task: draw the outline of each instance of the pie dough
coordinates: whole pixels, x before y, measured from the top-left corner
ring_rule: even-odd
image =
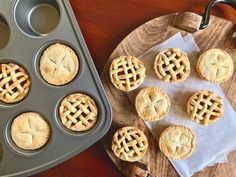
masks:
[[[175,126],[171,126],[164,130],[164,131],[161,135],[159,141],[159,146],[161,151],[169,158],[176,160],[181,160],[185,159],[190,156],[193,152],[195,148],[196,144],[195,136],[194,132],[190,129],[186,127],[179,125],[173,125]]]
[[[114,59],[110,67],[110,77],[111,81],[116,88],[123,91],[128,92],[133,90],[140,86],[141,84],[144,80],[145,76],[145,72],[146,70],[142,62],[138,59],[132,56],[121,56],[120,58]]]
[[[96,105],[93,99],[87,95],[80,93],[76,93],[68,96],[63,100],[59,108],[60,116],[62,123],[69,129],[74,131],[81,132],[89,130],[94,127],[97,121],[98,117],[98,110]]]
[[[31,82],[29,77],[25,70],[23,68],[16,64],[10,63],[6,64],[0,64],[0,100],[6,103],[13,103],[18,102],[25,98],[27,95],[30,89]]]
[[[205,125],[209,125],[212,124],[222,116],[224,112],[223,101],[224,100],[220,97],[217,97],[214,92],[213,92],[205,90],[197,92],[191,96],[187,104],[187,112],[190,117],[194,122]]]
[[[185,80],[189,75],[190,73],[190,63],[188,59],[187,54],[181,51],[180,49],[176,48],[170,48],[162,51],[157,55],[155,61],[154,60],[154,65],[155,73],[157,74],[158,78],[164,81],[165,82],[176,82]]]
[[[18,147],[19,147],[26,150],[35,150],[40,148],[45,145],[48,141],[50,137],[50,128],[47,122],[44,118],[42,118],[40,114],[33,112],[28,112],[22,114],[15,118],[11,126],[11,135],[12,139]]]
[[[196,69],[200,77],[208,81],[216,83],[221,83],[227,81],[232,75],[234,70],[234,66],[233,61],[231,57],[226,51],[219,49],[211,49],[201,54],[201,55],[198,60],[196,67]]]
[[[63,85],[68,83],[74,79],[78,72],[79,68],[79,61],[76,54],[75,53],[72,49],[67,46],[60,44],[54,44],[47,48],[44,52],[41,58],[40,63],[40,70],[41,74],[46,81],[50,84],[55,85]]]
[[[163,119],[167,114],[169,112],[170,106],[170,101],[168,96],[164,91],[157,87],[147,87],[143,89],[137,94],[135,101],[135,104],[136,110],[138,114],[143,120],[148,121],[155,121]]]
[[[114,134],[112,142],[112,149],[117,157],[121,159],[122,160],[132,162],[142,159],[146,152],[148,148],[148,141],[146,137],[142,131],[137,128],[133,127],[124,127],[120,129]]]

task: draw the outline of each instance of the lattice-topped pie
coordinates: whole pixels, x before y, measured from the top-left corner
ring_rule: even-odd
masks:
[[[122,160],[132,162],[140,160],[145,154],[148,148],[148,141],[146,137],[142,131],[137,128],[133,127],[124,127],[120,129],[114,134],[112,142],[112,149],[117,157],[121,159]]]
[[[67,128],[71,130],[80,132],[89,130],[94,127],[97,121],[98,117],[98,110],[96,105],[93,99],[87,95],[80,93],[76,93],[68,96],[63,100],[59,109],[61,121]]]
[[[226,51],[219,49],[211,49],[201,54],[201,55],[198,60],[196,67],[196,69],[200,77],[211,82],[217,83],[221,83],[227,81],[232,75],[234,70],[234,66],[232,58]]]
[[[21,148],[27,150],[35,150],[40,148],[45,145],[48,141],[50,137],[50,129],[49,125],[46,120],[44,120],[40,114],[33,112],[28,112],[22,114],[15,118],[11,126],[11,136],[16,145]]]
[[[220,97],[217,97],[214,92],[213,92],[205,90],[197,92],[191,96],[187,104],[187,112],[191,119],[197,123],[205,125],[209,125],[212,124],[222,116],[224,112],[223,101],[224,100]]]
[[[6,64],[0,64],[0,100],[1,100],[6,103],[14,103],[20,101],[26,97],[30,89],[30,84],[31,84],[29,76],[23,68],[16,64],[10,63]]]
[[[156,121],[164,118],[169,111],[170,107],[170,101],[168,96],[164,91],[157,87],[147,87],[143,89],[137,94],[135,101],[135,104],[136,110],[138,114],[143,120],[150,121]]]
[[[76,76],[78,72],[79,68],[79,61],[77,56],[73,50],[69,47],[65,45],[61,44],[55,44],[50,46],[44,51],[44,52],[40,60],[40,70],[41,74],[45,80],[49,83],[53,85],[63,85],[68,83],[73,80]]]
[[[181,51],[180,49],[176,48],[170,48],[162,51],[157,55],[154,64],[154,68],[158,78],[166,82],[173,82],[182,81],[186,79],[189,76],[190,72],[190,63],[188,59],[187,54]]]
[[[146,70],[142,62],[138,59],[132,56],[121,56],[120,58],[114,59],[110,67],[110,77],[111,81],[116,88],[120,90],[128,92],[133,90],[140,86],[143,81],[145,77],[145,72]]]
[[[195,136],[194,132],[190,129],[186,127],[179,125],[174,125],[176,126],[171,126],[164,130],[164,131],[161,135],[159,141],[159,146],[161,151],[169,158],[176,160],[182,160],[190,156],[193,152],[195,148],[196,144]]]

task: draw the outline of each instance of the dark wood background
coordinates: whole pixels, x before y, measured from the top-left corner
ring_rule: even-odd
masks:
[[[210,1],[208,0],[135,0],[70,0],[76,17],[78,21],[86,42],[87,44],[99,73],[101,73],[106,62],[112,52],[122,39],[133,30],[147,21],[156,17],[174,12],[183,11],[189,11],[203,14],[205,5]],[[57,166],[39,174],[32,176],[35,177],[90,177],[94,176],[99,177],[122,177],[123,175],[118,170],[109,158],[102,146],[101,142],[98,142],[87,150],[71,159]],[[214,7],[213,12],[214,15],[222,17],[232,21],[236,23],[236,12],[231,7],[222,4]]]

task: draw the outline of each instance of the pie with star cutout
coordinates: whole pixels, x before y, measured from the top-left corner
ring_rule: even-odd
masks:
[[[159,145],[161,152],[169,158],[172,159],[177,160],[181,160],[185,159],[190,156],[193,152],[195,148],[196,144],[195,136],[194,132],[190,129],[184,126],[180,125],[173,125],[164,130],[164,131],[161,135],[159,141]]]
[[[54,44],[47,48],[44,52],[41,58],[40,63],[40,70],[41,74],[46,81],[50,84],[55,85],[63,85],[68,83],[74,79],[78,72],[79,68],[79,61],[76,54],[75,53],[70,47],[60,44]]]
[[[232,75],[234,70],[234,66],[233,61],[231,57],[226,51],[219,49],[211,49],[207,51],[203,53],[202,53],[198,60],[196,67],[196,69],[200,77],[208,81],[215,83],[221,83],[227,81]]]
[[[39,114],[34,112],[28,112],[22,114],[15,118],[11,126],[11,135],[12,139],[17,146],[25,150],[35,150],[40,148],[44,146],[48,141],[50,137],[50,129],[49,125],[45,119]]]
[[[170,106],[170,101],[168,96],[164,91],[157,87],[147,87],[143,89],[137,94],[135,101],[135,107],[138,114],[143,120],[148,121],[155,121],[163,119],[167,114],[169,112]]]

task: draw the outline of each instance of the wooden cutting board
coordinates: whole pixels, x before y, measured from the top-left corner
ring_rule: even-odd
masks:
[[[213,16],[211,16],[210,26],[204,30],[197,30],[201,22],[201,16],[191,13],[186,12],[182,13],[177,13],[159,17],[144,24],[132,32],[119,44],[110,57],[105,67],[101,77],[103,83],[108,97],[112,106],[113,112],[113,121],[109,131],[103,140],[103,144],[108,154],[117,167],[127,176],[132,176],[134,167],[134,163],[130,163],[122,161],[115,157],[111,149],[111,143],[113,134],[121,127],[130,125],[135,126],[142,130],[148,138],[149,142],[149,148],[145,156],[140,162],[147,164],[148,170],[153,177],[173,177],[178,175],[174,168],[165,156],[160,151],[157,143],[142,120],[138,116],[132,104],[124,92],[117,90],[110,81],[109,76],[109,68],[112,60],[122,55],[130,55],[137,56],[143,53],[148,49],[162,42],[178,32],[182,34],[192,33],[198,45],[202,51],[212,48],[221,48],[227,50],[232,56],[234,60],[234,64],[236,67],[236,42],[235,35],[236,29],[233,23],[224,19]],[[204,177],[211,176],[224,177],[229,176],[231,177],[236,176],[236,150],[229,155],[229,163],[219,164],[212,167],[208,167],[202,172],[198,172],[193,176]],[[221,85],[232,106],[236,109],[236,71],[230,80]]]

